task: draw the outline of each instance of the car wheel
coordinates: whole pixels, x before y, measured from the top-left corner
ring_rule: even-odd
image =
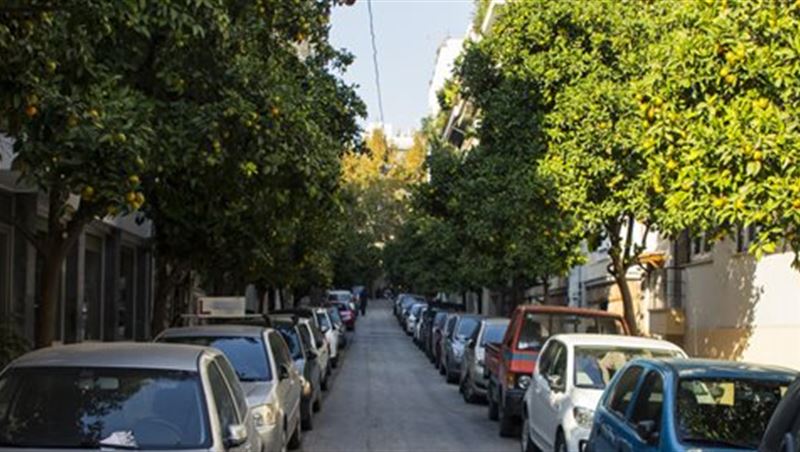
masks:
[[[494,390],[490,387],[487,393],[488,405],[488,418],[493,421],[497,421],[499,416],[498,410],[498,406],[494,398]]]
[[[533,442],[530,436],[530,431],[529,420],[527,414],[528,413],[524,413],[520,436],[521,440],[521,452],[540,452],[538,448]]]
[[[441,375],[445,375],[445,368],[444,364],[440,359],[439,366],[439,374]]]
[[[301,447],[302,441],[302,427],[298,424],[295,428],[294,432],[288,443],[288,447],[293,450]]]
[[[475,393],[472,382],[469,378],[469,374],[465,379],[464,388],[464,399],[466,402],[471,404],[476,403],[478,398]]]
[[[300,420],[300,426],[305,430],[309,431],[314,430],[314,415],[309,412],[307,418],[303,419]],[[316,411],[320,411],[318,410],[313,410]]]
[[[312,411],[315,412],[319,412],[321,409],[322,402],[322,398],[321,394],[317,391],[317,396],[314,401],[312,405]]]
[[[554,452],[567,452],[567,450],[566,441],[563,433],[560,429],[556,436],[555,446],[554,450],[556,451]]]
[[[456,375],[448,368],[446,371],[446,383],[449,384],[454,384],[458,382],[458,376]]]
[[[332,361],[331,365],[334,369],[338,367],[338,355],[337,357],[332,359]]]
[[[499,410],[499,433],[501,437],[513,437],[519,434],[518,428],[519,426],[514,418],[510,416],[504,406],[500,406],[498,412]]]

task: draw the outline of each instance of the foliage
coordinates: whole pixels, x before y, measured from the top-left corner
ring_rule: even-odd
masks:
[[[730,230],[739,225],[759,226],[758,239],[749,250],[757,256],[775,251],[785,242],[796,252],[800,247],[800,183],[798,115],[797,105],[800,98],[800,82],[795,75],[800,68],[797,57],[799,50],[800,4],[786,1],[715,1],[668,3],[661,39],[654,42],[647,53],[651,61],[647,76],[637,85],[644,114],[653,114],[640,138],[640,146],[649,163],[648,173],[654,190],[664,191],[666,212],[660,220],[661,227],[674,233],[688,227],[698,230]]]
[[[47,237],[29,237],[45,257],[43,303],[37,323],[37,346],[52,342],[58,276],[64,256],[89,220],[144,209],[155,225],[158,257],[210,277],[229,275],[241,280],[283,284],[312,275],[330,274],[330,268],[309,268],[309,261],[324,266],[327,260],[314,258],[319,242],[306,243],[331,217],[309,215],[308,210],[331,211],[335,206],[339,157],[358,132],[355,117],[364,111],[352,88],[343,84],[332,71],[344,70],[352,57],[333,49],[327,42],[330,2],[309,0],[286,2],[278,0],[183,0],[167,2],[88,0],[52,4],[40,1],[28,8],[0,9],[0,130],[16,138],[17,169],[50,196]],[[156,307],[155,331],[162,325],[160,298]],[[287,273],[287,268],[305,272],[303,277]]]

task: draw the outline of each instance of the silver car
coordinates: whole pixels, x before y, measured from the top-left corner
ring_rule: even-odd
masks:
[[[0,449],[16,451],[36,449],[61,450],[133,449],[150,450],[239,451],[258,452],[263,444],[255,428],[253,413],[248,408],[243,391],[229,362],[221,352],[212,348],[179,345],[130,343],[87,343],[47,348],[32,352],[11,363],[0,375]]]
[[[330,352],[327,341],[312,319],[305,317],[300,317],[290,314],[274,314],[269,317],[276,320],[288,320],[292,321],[296,320],[303,337],[303,341],[311,346],[310,348],[316,357],[318,363],[322,373],[322,379],[320,386],[323,390],[327,390],[331,371]]]
[[[159,335],[155,341],[161,342],[178,343],[213,347],[223,352],[231,362],[245,392],[248,406],[253,410],[257,430],[267,451],[280,451],[286,448],[298,448],[302,440],[301,425],[301,403],[304,380],[296,369],[288,348],[281,334],[277,330],[260,326],[230,325],[207,325],[168,329]]]
[[[511,319],[500,317],[482,319],[479,328],[466,345],[460,377],[460,391],[467,403],[474,403],[486,397],[487,382],[485,371],[485,344],[501,342]]]
[[[324,336],[329,346],[330,352],[331,367],[335,368],[338,366],[339,358],[338,346],[340,342],[339,336],[340,334],[338,330],[334,326],[327,309],[325,308],[315,308],[314,312],[316,323],[320,331]]]

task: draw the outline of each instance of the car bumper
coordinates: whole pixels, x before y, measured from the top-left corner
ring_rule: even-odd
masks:
[[[278,423],[274,425],[256,429],[262,441],[264,451],[269,452],[280,452],[283,447],[283,439],[281,429]]]
[[[511,389],[507,389],[504,395],[503,406],[506,414],[510,416],[521,416],[522,412],[522,408],[525,390],[515,388]]]
[[[564,429],[564,434],[567,447],[567,450],[572,451],[583,452],[586,448],[587,443],[590,436],[591,430],[583,427],[576,426],[573,428],[568,427]]]

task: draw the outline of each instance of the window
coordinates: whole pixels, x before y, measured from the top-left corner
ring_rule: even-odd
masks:
[[[291,362],[286,345],[282,338],[278,335],[274,333],[271,333],[268,338],[270,347],[275,361],[276,369],[279,369],[283,366],[290,366]]]
[[[293,359],[303,359],[303,353],[299,336],[295,330],[295,326],[284,324],[276,324],[276,328],[280,333],[287,344],[289,348],[290,354]]]
[[[650,371],[645,378],[643,385],[633,409],[631,422],[635,425],[643,421],[654,421],[656,428],[655,432],[659,432],[662,414],[663,398],[663,379],[656,371]]]
[[[604,389],[618,371],[624,367],[626,363],[636,358],[667,358],[684,357],[682,352],[674,350],[629,348],[625,347],[599,346],[581,346],[575,348],[574,364],[575,368],[574,382],[577,387],[596,389]]]
[[[479,325],[478,319],[471,317],[463,317],[458,325],[456,336],[460,338],[467,338],[471,336],[475,331]]]
[[[678,384],[678,391],[676,397],[676,410],[677,432],[681,442],[701,447],[716,444],[735,445],[736,448],[757,449],[773,412],[787,389],[789,382],[783,381],[735,378],[681,378]]]
[[[247,405],[246,398],[243,392],[241,385],[237,384],[228,385],[232,391],[240,415],[244,416],[247,411]],[[227,360],[218,357],[213,360],[229,382],[235,382],[237,379],[237,375],[231,365]]]
[[[713,246],[710,235],[709,233],[705,232],[692,236],[690,251],[690,260],[694,261],[699,260],[707,259],[712,251]]]
[[[538,350],[551,335],[572,333],[624,334],[624,329],[620,320],[616,317],[582,316],[571,314],[556,314],[529,312],[525,314],[517,345],[520,350]]]
[[[223,375],[216,365],[212,363],[208,368],[208,377],[215,403],[221,431],[227,432],[228,427],[239,423],[235,402]]]
[[[756,242],[756,240],[761,229],[761,227],[756,225],[750,225],[746,227],[737,227],[736,246],[736,251],[739,253],[747,253],[751,245]]]
[[[80,307],[81,311],[81,315],[83,335],[83,340],[99,340],[102,338],[101,333],[101,312],[102,290],[102,239],[98,237],[86,234],[86,241],[84,271],[84,298]]]
[[[244,382],[263,381],[269,381],[273,378],[268,365],[268,358],[265,352],[263,341],[256,337],[205,337],[191,336],[193,337],[171,337],[162,339],[164,342],[206,346],[215,348],[221,351],[232,364],[239,380]]]
[[[0,443],[11,448],[54,448],[101,449],[101,442],[115,433],[129,432],[140,449],[151,450],[178,449],[205,449],[211,445],[204,395],[197,372],[153,369],[65,367],[30,367],[10,369],[0,380]]]
[[[502,323],[498,324],[494,323],[490,323],[485,326],[484,331],[481,338],[481,347],[489,343],[497,343],[501,342],[505,334],[508,324],[506,323]]]
[[[306,350],[315,350],[309,328],[305,325],[300,324],[299,327],[301,340],[303,345]]]
[[[331,326],[330,321],[326,313],[322,312],[318,312],[316,313],[315,313],[317,321],[318,326],[319,325],[320,329],[331,329]]]
[[[563,388],[566,383],[567,353],[566,347],[562,344],[558,342],[555,342],[552,347],[554,350],[553,359],[549,366],[545,375],[550,381],[554,382],[557,387]]]
[[[549,369],[555,358],[555,356],[558,350],[558,344],[556,341],[552,341],[542,353],[540,359],[539,358],[538,370],[541,375],[547,375]]]
[[[625,417],[626,411],[630,403],[637,386],[640,376],[642,372],[642,368],[638,366],[632,366],[623,374],[613,389],[613,391],[607,402],[607,406],[610,411],[614,412],[620,416]]]

